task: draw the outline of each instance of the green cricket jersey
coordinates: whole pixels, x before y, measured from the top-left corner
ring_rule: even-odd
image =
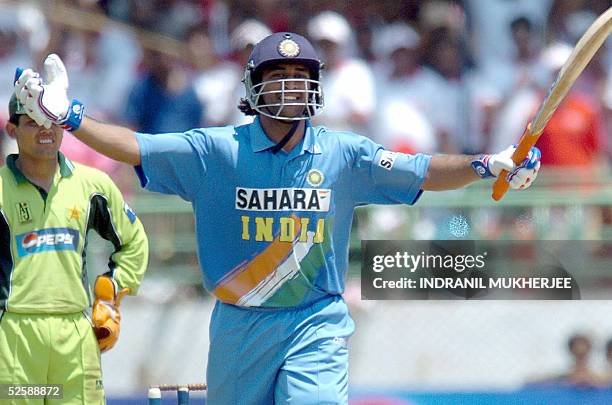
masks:
[[[73,163],[59,153],[59,169],[55,175],[49,193],[29,182],[14,164],[19,155],[8,155],[6,166],[0,168],[0,308],[10,312],[59,314],[83,311],[91,305],[91,295],[85,266],[86,262],[85,251],[88,231],[92,229],[98,232],[101,237],[111,242],[115,249],[110,258],[109,265],[111,273],[121,288],[128,287],[135,294],[144,275],[148,258],[148,243],[142,224],[131,209],[124,201],[120,192],[110,178],[99,170]]]

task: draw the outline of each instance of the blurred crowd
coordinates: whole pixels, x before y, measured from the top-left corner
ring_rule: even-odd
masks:
[[[390,148],[406,152],[475,153],[498,150],[517,140],[580,35],[609,4],[608,0],[428,0],[424,1],[256,0],[61,0],[45,2],[0,2],[0,99],[9,100],[15,66],[38,66],[49,51],[60,54],[67,66],[71,81],[71,93],[85,103],[89,114],[99,119],[122,123],[142,132],[180,132],[194,127],[239,124],[249,120],[236,107],[245,90],[240,81],[251,47],[271,32],[287,30],[302,33],[315,43],[326,66],[323,78],[326,108],[316,122],[335,129],[359,132]],[[585,70],[546,130],[540,142],[545,165],[607,168],[610,160],[610,133],[612,126],[612,46],[608,43]],[[112,172],[114,166],[68,136],[64,148],[69,156]],[[1,137],[2,157],[14,148],[7,137]],[[8,118],[5,109],[0,109],[0,125]]]

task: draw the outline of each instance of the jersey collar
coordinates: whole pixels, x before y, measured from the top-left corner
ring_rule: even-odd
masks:
[[[274,142],[268,138],[263,129],[258,115],[249,127],[251,149],[255,152],[260,152],[271,148],[275,146]],[[307,152],[313,154],[321,154],[321,146],[316,142],[315,131],[308,119],[306,122],[306,129],[304,139],[296,148],[300,148],[299,155],[301,155]],[[290,154],[293,155],[296,150],[292,150]]]
[[[74,170],[74,164],[63,154],[64,153],[58,152],[58,159],[60,170],[60,175],[63,177],[67,177],[71,176]]]
[[[17,154],[12,154],[7,157],[6,162],[7,166],[12,173],[15,179],[18,184],[23,184],[28,182],[27,178],[23,174],[16,166],[16,161],[19,155]],[[73,163],[60,152],[58,152],[58,158],[60,177],[67,177],[71,175],[74,169]]]

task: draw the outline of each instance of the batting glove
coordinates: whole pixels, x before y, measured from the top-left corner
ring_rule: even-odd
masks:
[[[126,287],[120,290],[115,280],[110,277],[105,275],[101,275],[96,278],[94,289],[95,298],[92,311],[92,321],[95,333],[101,352],[109,350],[115,345],[119,337],[120,329],[120,322],[121,318],[119,308],[121,299],[131,291]]]
[[[489,155],[484,154],[472,162],[472,166],[477,175],[483,178],[497,177],[504,169],[508,172],[506,179],[512,189],[526,189],[531,185],[537,176],[540,166],[541,152],[537,147],[533,147],[530,151],[528,155],[519,165],[515,165],[512,159],[512,155],[516,149],[517,145],[512,145],[500,153]]]
[[[83,104],[76,99],[69,101],[67,94],[69,84],[66,69],[58,55],[52,53],[44,60],[44,68],[47,81],[43,81],[39,74],[29,69],[24,70],[19,76],[15,83],[15,93],[20,102],[24,105],[29,116],[38,124],[50,128],[52,123],[59,125],[66,130],[73,131],[77,129],[82,121],[84,110]]]
[[[37,100],[32,97],[26,84],[29,81],[32,86],[36,78],[39,79],[39,74],[30,69],[25,70],[18,68],[15,74],[15,94],[19,101],[23,106],[29,116],[39,125],[49,129],[53,123],[38,107]]]

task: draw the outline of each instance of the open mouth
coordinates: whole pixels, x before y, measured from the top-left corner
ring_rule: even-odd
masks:
[[[301,99],[301,97],[285,95],[287,96],[284,97],[285,101],[292,102],[300,101]]]

